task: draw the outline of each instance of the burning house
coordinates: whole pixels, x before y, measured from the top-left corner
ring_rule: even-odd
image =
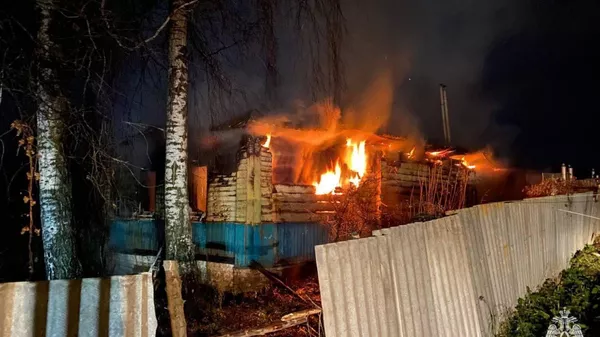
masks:
[[[197,259],[201,261],[210,281],[230,290],[244,290],[260,284],[260,275],[249,268],[254,262],[274,271],[314,260],[314,246],[331,241],[370,235],[372,230],[393,224],[406,223],[416,218],[437,216],[466,205],[470,179],[474,168],[465,155],[460,155],[449,149],[434,151],[402,138],[340,128],[303,128],[250,115],[245,119],[214,128],[213,134],[236,134],[234,146],[224,147],[218,137],[210,141],[214,148],[227,150],[216,153],[206,165],[194,165],[190,170],[190,203],[194,212],[193,233]],[[135,219],[119,219],[112,223],[111,243],[119,252],[116,259],[117,273],[136,272],[135,266],[147,268],[158,253],[162,242],[160,216],[142,220],[139,216]],[[149,204],[158,199],[149,192]]]

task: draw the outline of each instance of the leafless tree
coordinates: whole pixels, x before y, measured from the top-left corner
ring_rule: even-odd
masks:
[[[188,12],[182,7],[186,4],[185,0],[172,0],[173,11],[171,15],[171,24],[169,36],[169,75],[166,140],[165,195],[165,211],[166,219],[165,234],[167,259],[189,262],[194,259],[194,247],[192,241],[192,230],[190,220],[190,210],[188,192],[188,135],[187,128],[188,113],[187,109],[188,71],[186,49],[187,44]]]

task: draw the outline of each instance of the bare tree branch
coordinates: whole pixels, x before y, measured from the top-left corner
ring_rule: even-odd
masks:
[[[116,34],[112,33],[112,28],[105,14],[105,0],[102,0],[101,5],[101,9],[102,17],[105,23],[108,30],[109,35],[114,38],[118,45],[127,50],[132,51],[136,50],[152,41],[158,37],[161,32],[165,29],[167,25],[170,21],[174,13],[180,10],[182,10],[198,2],[198,0],[193,0],[185,3],[181,5],[174,9],[172,13],[167,16],[167,17],[151,36],[141,41],[133,46],[126,46]]]

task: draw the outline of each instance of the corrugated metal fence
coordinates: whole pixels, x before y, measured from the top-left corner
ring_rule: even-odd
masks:
[[[461,210],[455,215],[427,222],[406,225],[374,232],[374,237],[318,246],[316,252],[326,334],[332,336],[490,336],[507,310],[514,307],[518,298],[525,294],[527,287],[534,289],[546,279],[555,276],[566,267],[573,253],[591,241],[594,233],[600,229],[600,220],[593,218],[599,216],[600,205],[590,193],[571,196],[561,196],[531,199],[516,202],[488,204]]]
[[[61,280],[41,282],[21,282],[0,284],[0,336],[50,336],[54,337],[79,336],[155,336],[157,325],[154,304],[152,276],[148,273],[138,275],[114,277],[105,279]]]

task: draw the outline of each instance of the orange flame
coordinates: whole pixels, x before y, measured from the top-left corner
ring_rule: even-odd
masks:
[[[471,170],[493,172],[501,170],[500,164],[494,160],[492,154],[491,150],[488,149],[462,155],[458,155],[450,156],[451,159],[460,161],[463,166]]]
[[[348,182],[356,187],[358,187],[360,183],[361,179],[358,175],[357,173],[356,175],[355,175],[348,179]]]
[[[336,188],[341,186],[341,168],[338,162],[337,164],[336,162],[335,171],[328,171],[321,175],[320,181],[313,184],[315,186],[316,190],[315,194],[319,195],[332,194],[334,193]]]
[[[469,165],[469,164],[466,160],[464,156],[463,156],[461,160],[461,164],[465,167],[471,170],[474,170],[476,167],[476,165]]]
[[[316,187],[316,194],[319,195],[335,193],[335,188],[344,186],[342,184],[351,184],[358,187],[362,179],[365,175],[367,167],[366,141],[361,141],[356,143],[351,140],[353,139],[347,139],[346,144],[349,150],[345,156],[344,161],[347,165],[347,169],[345,169],[344,178],[342,178],[342,170],[338,160],[334,171],[328,170],[320,176],[320,181],[312,184]]]
[[[271,140],[271,134],[267,134],[266,136],[267,138],[264,144],[262,144],[263,147],[268,148],[269,148]]]
[[[367,162],[366,147],[366,141],[362,141],[358,143],[353,143],[351,139],[347,139],[347,147],[350,147],[352,149],[348,157],[347,155],[346,161],[351,171],[355,172],[358,176],[359,179],[365,175],[366,171]]]
[[[409,152],[406,154],[408,159],[412,159],[413,158],[416,147],[413,147],[410,152]]]

